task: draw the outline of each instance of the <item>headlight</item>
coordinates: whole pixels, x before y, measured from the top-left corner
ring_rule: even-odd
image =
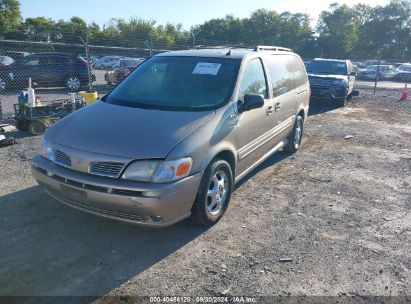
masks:
[[[122,179],[136,181],[146,182],[161,183],[165,183],[175,181],[186,177],[190,174],[192,166],[192,158],[182,158],[178,159],[166,161],[136,161],[129,165],[122,176]]]
[[[122,177],[123,179],[130,180],[138,181],[147,182],[151,181],[152,178],[158,165],[158,161],[138,161],[134,162],[127,168]]]
[[[51,160],[53,160],[54,156],[52,148],[50,142],[46,140],[43,137],[41,148],[40,154],[45,158]]]

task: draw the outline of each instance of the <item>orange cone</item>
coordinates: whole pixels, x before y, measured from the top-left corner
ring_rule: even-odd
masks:
[[[405,84],[400,100],[402,101],[406,101],[408,98],[408,91],[407,84]]]

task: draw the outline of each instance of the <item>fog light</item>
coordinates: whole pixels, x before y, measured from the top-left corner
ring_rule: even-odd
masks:
[[[151,217],[154,222],[158,222],[162,221],[162,217],[160,216],[151,216]]]
[[[143,191],[142,194],[143,196],[152,198],[156,198],[160,197],[160,193],[156,191]]]

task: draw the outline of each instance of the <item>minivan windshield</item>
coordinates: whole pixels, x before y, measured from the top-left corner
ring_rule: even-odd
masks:
[[[307,67],[307,71],[308,73],[317,74],[323,74],[342,75],[347,75],[347,67],[346,63],[340,61],[320,60],[314,60],[309,63]]]
[[[131,74],[104,99],[109,103],[123,106],[180,111],[202,111],[214,109],[228,102],[232,94],[241,60],[235,59],[198,57],[168,56],[158,56],[149,59],[137,67],[135,71]]]

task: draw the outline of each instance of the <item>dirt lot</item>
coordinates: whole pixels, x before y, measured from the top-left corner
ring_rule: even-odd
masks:
[[[227,213],[219,223],[208,230],[193,226],[187,221],[163,230],[150,230],[121,224],[89,215],[65,206],[48,197],[35,183],[29,172],[30,160],[38,148],[41,138],[15,133],[20,137],[18,145],[0,149],[0,295],[69,295],[100,296],[107,294],[118,296],[136,295],[141,296],[222,296],[244,295],[253,296],[351,296],[367,299],[372,296],[411,296],[411,257],[410,253],[411,233],[411,102],[397,103],[399,92],[381,91],[375,96],[368,91],[361,91],[361,97],[353,100],[343,109],[333,109],[316,101],[311,104],[311,114],[306,124],[303,148],[294,157],[280,151],[239,184]],[[279,262],[283,258],[291,258],[291,262]]]

